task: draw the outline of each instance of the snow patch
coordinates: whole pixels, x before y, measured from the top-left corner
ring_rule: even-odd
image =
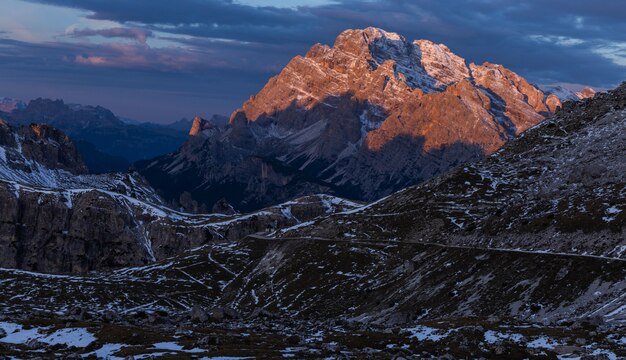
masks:
[[[523,338],[523,335],[514,333],[505,333],[489,330],[484,333],[484,337],[486,342],[492,344],[501,341],[509,341],[517,343],[521,342]]]
[[[549,349],[553,350],[556,347],[561,345],[559,342],[546,336],[541,336],[529,342],[528,341],[527,347],[530,348],[536,348]]]
[[[611,206],[605,210],[605,215],[602,219],[606,222],[611,222],[616,219],[617,215],[621,213],[623,211],[622,210],[615,206]]]
[[[449,336],[452,332],[457,331],[454,329],[446,330],[420,325],[412,328],[406,328],[402,330],[411,334],[408,338],[414,338],[420,341],[433,341],[437,342]]]
[[[36,327],[26,329],[20,324],[5,322],[0,322],[0,329],[4,330],[7,335],[0,339],[0,342],[15,344],[24,344],[32,340],[38,341],[50,345],[64,345],[70,347],[77,347],[82,348],[86,347],[96,340],[95,336],[86,329],[82,328],[70,328],[60,329],[48,334],[44,333],[50,328]]]

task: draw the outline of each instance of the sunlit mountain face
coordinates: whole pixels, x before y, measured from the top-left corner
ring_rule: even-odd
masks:
[[[506,142],[542,120],[562,105],[558,96],[546,94],[503,66],[486,63],[482,65],[468,64],[446,46],[425,40],[410,41],[400,35],[375,28],[346,30],[337,37],[333,46],[315,44],[304,57],[297,56],[257,94],[232,115],[227,128],[196,125],[189,140],[177,151],[159,158],[138,163],[137,168],[165,197],[174,201],[190,189],[195,199],[209,207],[224,199],[237,209],[247,211],[289,200],[293,197],[325,192],[362,201],[372,201],[443,173],[453,167],[477,160],[496,151]]]
[[[0,18],[0,358],[16,358],[389,359],[532,359],[626,359],[626,103],[625,4],[618,1],[530,1],[523,4],[501,1],[321,0],[317,1],[227,0],[180,1],[4,0]]]

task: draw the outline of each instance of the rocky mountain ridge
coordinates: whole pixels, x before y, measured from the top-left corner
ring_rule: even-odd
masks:
[[[28,125],[32,123],[46,124],[62,130],[73,139],[91,173],[101,173],[127,170],[135,160],[151,158],[175,150],[186,138],[186,130],[181,130],[160,126],[136,125],[125,123],[109,110],[100,106],[86,106],[75,104],[67,104],[61,100],[54,100],[37,98],[20,107],[15,107],[2,116],[7,122],[16,125]]]
[[[183,189],[189,189],[194,198],[210,206],[217,201],[215,193],[222,193],[235,208],[247,210],[282,201],[302,194],[323,192],[361,200],[372,200],[440,174],[457,165],[474,161],[494,152],[507,141],[537,123],[562,104],[557,96],[545,94],[518,75],[501,66],[488,63],[482,65],[468,64],[444,45],[424,40],[410,42],[399,35],[374,28],[347,30],[338,36],[333,47],[317,44],[304,56],[297,56],[256,95],[252,97],[232,115],[227,129],[206,135],[202,141],[191,139],[174,153],[137,164],[138,171],[168,199],[178,199]]]
[[[160,196],[136,173],[116,173],[101,175],[89,175],[72,142],[65,134],[47,125],[33,124],[17,128],[0,122],[0,231],[0,266],[45,272],[78,272],[148,264],[180,253],[187,249],[213,241],[241,238],[251,233],[289,227],[327,213],[352,209],[361,205],[325,195],[309,196],[249,214],[238,214],[224,206],[225,213],[195,215],[173,210],[164,204]]]
[[[615,90],[581,102],[567,102],[554,116],[529,129],[488,158],[363,206],[354,205],[286,228],[272,227],[239,233],[226,241],[209,241],[176,256],[147,265],[77,276],[56,276],[0,268],[0,281],[5,285],[0,304],[12,322],[0,324],[8,335],[33,331],[32,318],[50,327],[35,326],[37,342],[6,344],[0,339],[0,349],[17,356],[34,349],[89,356],[97,352],[115,356],[154,354],[163,351],[172,356],[245,356],[335,358],[348,354],[360,358],[590,358],[625,358],[626,319],[625,192],[624,174],[626,146],[626,83]],[[72,348],[48,344],[56,331],[79,331],[93,334],[90,342]],[[195,225],[185,220],[176,230],[181,233]],[[280,211],[300,218],[292,206]],[[202,137],[206,128],[191,138]]]
[[[0,304],[0,353],[22,358],[45,352],[56,358],[148,356],[180,357],[355,358],[553,358],[626,358],[626,266],[626,211],[626,83],[616,89],[579,102],[565,102],[554,115],[524,131],[490,156],[363,206],[327,195],[312,196],[248,214],[190,214],[168,208],[154,190],[136,174],[84,175],[79,157],[59,154],[76,154],[71,142],[61,133],[41,124],[17,128],[2,123],[0,129]],[[224,129],[198,117],[187,144],[189,154],[201,159],[206,153],[193,153],[194,143],[208,144],[221,156],[230,156],[216,140],[235,130],[233,126]],[[500,109],[510,121],[501,123],[504,137],[523,128],[526,111],[548,108],[530,88],[524,100]],[[485,65],[479,81],[515,98],[495,80],[503,76],[515,84],[516,77],[498,66]],[[472,82],[463,80],[445,88],[454,93]],[[415,82],[425,87],[446,86],[444,82]],[[44,274],[31,271],[72,272],[81,274]],[[172,172],[185,164],[172,163]]]
[[[337,215],[284,235],[290,237],[304,235],[325,238],[353,236],[359,239],[385,239],[403,241],[437,243],[464,247],[538,251],[624,259],[626,255],[626,180],[624,176],[626,169],[626,82],[616,89],[579,102],[568,102],[552,117],[530,129],[485,160],[456,169],[443,176],[415,187],[411,187],[353,213]]]
[[[87,169],[71,140],[62,132],[48,125],[42,124],[32,124],[14,129],[4,121],[0,119],[0,144],[1,148],[0,155],[5,170],[12,168],[16,170],[31,173],[40,167],[45,167],[65,170],[75,175],[86,174]],[[14,151],[6,150],[15,149]]]

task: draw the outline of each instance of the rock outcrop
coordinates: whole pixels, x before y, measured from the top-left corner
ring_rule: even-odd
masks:
[[[305,56],[297,56],[257,94],[232,115],[228,126],[224,131],[214,132],[200,141],[193,139],[172,154],[138,164],[139,171],[169,199],[178,199],[182,191],[190,191],[194,198],[210,207],[223,197],[237,209],[251,210],[307,193],[326,192],[362,200],[373,200],[442,173],[452,167],[477,160],[497,150],[508,140],[541,121],[545,115],[562,105],[557,97],[550,97],[508,69],[495,64],[470,65],[444,45],[421,40],[411,42],[396,34],[373,28],[362,30],[347,30],[338,36],[333,47],[319,44],[313,46]]]
[[[219,128],[216,125],[211,122],[206,120],[199,117],[195,117],[192,123],[192,124],[191,128],[189,132],[189,136],[195,136],[202,132],[206,130],[215,129]]]
[[[36,164],[51,168],[66,170],[73,174],[85,174],[87,169],[73,143],[68,136],[56,129],[48,125],[42,124],[32,124],[13,129],[3,120],[0,120],[0,144],[3,148],[2,153],[2,159],[8,166],[12,166],[23,169],[27,167],[31,167]],[[12,149],[15,151],[7,151],[7,149]]]

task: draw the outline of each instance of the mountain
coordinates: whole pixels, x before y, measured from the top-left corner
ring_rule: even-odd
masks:
[[[77,150],[78,150],[83,160],[88,166],[90,173],[101,174],[111,172],[124,172],[132,165],[127,159],[122,156],[110,155],[98,150],[95,145],[87,141],[79,141],[74,142]]]
[[[64,133],[44,124],[32,124],[14,129],[4,121],[0,119],[0,143],[2,147],[0,151],[0,159],[3,163],[5,177],[10,167],[25,174],[35,174],[40,167],[59,169],[75,175],[87,174],[87,169],[72,142]]]
[[[184,118],[172,123],[163,125],[163,126],[183,132],[184,132],[188,131],[194,121],[186,118]]]
[[[339,238],[353,235],[359,238],[388,239],[413,242],[424,242],[475,248],[489,248],[626,259],[626,156],[626,82],[616,89],[579,102],[566,102],[554,116],[532,128],[485,160],[455,169],[445,175],[416,187],[411,187],[353,213],[338,215],[286,234],[291,237],[301,234],[323,238]]]
[[[361,205],[324,195],[316,195],[302,198],[250,214],[235,214],[225,203],[215,209],[216,213],[197,215],[176,211],[166,206],[158,194],[137,173],[115,173],[90,176],[75,146],[68,136],[46,124],[34,124],[16,127],[0,121],[0,225],[0,266],[45,272],[84,272],[94,270],[147,264],[179,254],[187,249],[218,240],[241,238],[251,233],[293,226],[331,212],[350,210]],[[193,206],[193,199],[187,199],[188,206]]]
[[[559,85],[544,85],[539,88],[547,94],[551,94],[556,96],[563,101],[576,101],[580,100],[575,91],[563,86]]]
[[[191,136],[183,146],[173,153],[136,164],[138,171],[168,199],[176,200],[183,191],[189,191],[196,200],[210,206],[222,196],[238,210],[252,210],[305,194],[323,192],[360,200],[373,200],[438,175],[453,167],[478,160],[500,148],[504,143],[542,120],[561,105],[559,97],[545,94],[518,75],[502,66],[489,63],[469,65],[444,45],[421,40],[411,42],[396,34],[373,28],[362,30],[347,30],[338,36],[333,47],[317,44],[304,57],[297,56],[257,94],[232,115],[226,129],[204,131],[201,136]]]
[[[142,122],[134,119],[123,117],[118,117],[118,119],[122,122],[126,124],[133,125],[139,125],[144,123]]]
[[[46,123],[63,131],[76,141],[88,168],[95,173],[118,171],[125,171],[129,165],[138,160],[150,158],[173,151],[186,139],[186,131],[177,131],[159,126],[151,127],[129,124],[121,120],[108,109],[98,106],[87,106],[66,104],[61,100],[52,100],[39,98],[31,101],[22,108],[15,108],[8,114],[4,116],[8,122],[18,125],[27,125],[31,123]]]
[[[626,82],[618,88],[579,102],[567,102],[551,117],[524,132],[485,159],[453,169],[447,173],[364,206],[352,206],[291,226],[249,230],[223,240],[218,236],[190,250],[148,265],[109,271],[96,271],[80,276],[42,274],[0,268],[0,306],[5,317],[0,326],[0,352],[25,358],[34,351],[54,351],[57,355],[105,356],[150,355],[163,352],[172,357],[342,358],[539,359],[620,359],[626,357],[626,296],[626,195]],[[198,229],[198,216],[176,214],[175,235],[165,243],[151,235],[153,250],[183,242]],[[222,131],[203,119],[196,119],[198,131],[192,138]],[[139,218],[148,229],[156,218]],[[291,206],[280,211],[299,217]],[[43,205],[51,198],[38,192]],[[100,207],[95,204],[89,210],[95,215]],[[7,209],[17,208],[3,199]],[[2,219],[3,229],[12,223]],[[94,199],[108,195],[101,191]],[[85,217],[86,208],[77,216]]]

